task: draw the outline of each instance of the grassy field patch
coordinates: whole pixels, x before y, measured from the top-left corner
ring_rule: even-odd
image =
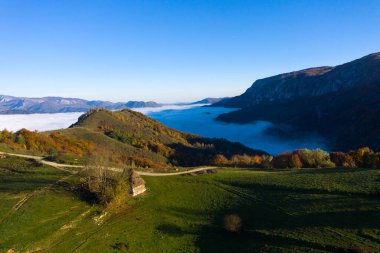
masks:
[[[276,171],[265,171],[234,169],[219,169],[217,174],[193,176],[157,177],[144,177],[147,183],[148,191],[144,196],[131,200],[128,207],[114,213],[108,213],[96,205],[85,202],[67,186],[77,181],[76,176],[70,178],[65,185],[59,185],[33,197],[15,213],[5,219],[0,226],[0,252],[12,248],[22,251],[39,249],[43,252],[347,252],[351,250],[366,249],[376,251],[380,251],[380,171],[373,169],[307,169]],[[36,188],[24,187],[22,191],[15,191],[12,183],[1,180],[0,187],[10,189],[1,193],[0,215],[5,213],[19,198]],[[233,214],[241,217],[242,227],[240,232],[234,233],[225,231],[223,221],[225,216]],[[56,171],[57,174],[45,173],[46,182],[33,183],[37,188],[64,175]],[[24,173],[13,176],[28,181]]]

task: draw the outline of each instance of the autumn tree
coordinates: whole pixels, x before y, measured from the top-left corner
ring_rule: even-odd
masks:
[[[229,164],[229,160],[223,155],[222,154],[218,154],[214,156],[211,163],[213,164],[211,165],[220,166],[227,166]]]

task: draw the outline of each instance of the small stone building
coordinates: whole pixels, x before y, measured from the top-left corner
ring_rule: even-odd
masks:
[[[132,196],[136,196],[145,192],[146,191],[145,182],[135,171],[131,169],[130,172],[129,180],[130,186],[130,193]]]

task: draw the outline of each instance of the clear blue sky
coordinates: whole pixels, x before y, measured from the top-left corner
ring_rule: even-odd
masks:
[[[0,0],[0,93],[19,96],[45,96],[49,95],[118,101],[135,100],[153,100],[163,102],[190,101],[206,97],[231,96],[240,94],[257,79],[284,72],[320,65],[334,65],[355,59],[370,53],[380,51],[380,0],[295,0],[291,1],[217,0],[212,1],[204,0],[119,0],[60,0]]]

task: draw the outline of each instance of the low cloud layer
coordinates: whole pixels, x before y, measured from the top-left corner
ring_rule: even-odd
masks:
[[[10,131],[17,131],[23,128],[34,131],[35,130],[41,131],[45,131],[66,128],[77,121],[80,115],[84,113],[55,113],[53,114],[29,114],[7,115],[0,115],[0,129],[6,129]]]
[[[231,111],[233,109],[190,106],[167,106],[158,108],[141,108],[135,110],[141,112],[163,123],[168,126],[182,131],[208,137],[226,138],[231,141],[240,142],[249,147],[266,151],[272,154],[302,148],[324,148],[325,146],[321,139],[311,138],[298,139],[293,141],[280,140],[264,134],[265,130],[273,125],[268,122],[258,122],[251,124],[244,124],[244,125],[219,122],[214,120],[219,114]],[[22,128],[32,130],[45,131],[66,128],[77,121],[78,117],[83,113],[58,113],[56,114],[39,114],[17,115],[0,115],[0,130],[5,128],[11,131],[16,131]]]
[[[231,141],[239,142],[249,147],[266,151],[272,154],[303,148],[326,148],[322,140],[313,137],[294,140],[280,140],[263,133],[270,127],[274,125],[270,123],[261,121],[250,124],[236,124],[219,122],[214,120],[219,114],[232,111],[234,109],[206,107],[198,107],[184,110],[170,110],[148,113],[149,116],[169,126],[185,132],[196,134],[207,137],[218,137],[225,138]]]

